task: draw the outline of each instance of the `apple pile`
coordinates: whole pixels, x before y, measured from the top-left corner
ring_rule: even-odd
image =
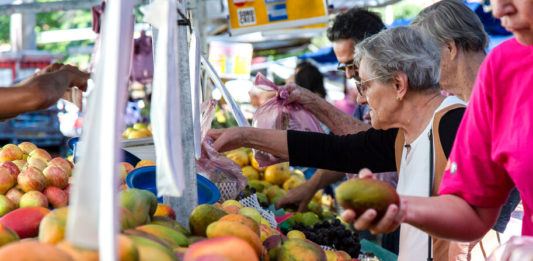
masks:
[[[34,144],[30,142],[23,142],[18,145],[12,144],[8,144],[2,147],[0,151],[0,217],[14,209],[33,206],[49,208],[57,208],[66,206],[68,202],[69,191],[70,187],[69,183],[73,168],[73,164],[68,160],[60,157],[52,158],[46,150],[39,148]]]

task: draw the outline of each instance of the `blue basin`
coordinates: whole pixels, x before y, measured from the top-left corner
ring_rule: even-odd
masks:
[[[141,167],[133,170],[127,175],[126,180],[126,184],[131,188],[135,188],[148,190],[157,195],[156,178],[156,166],[148,166],[146,167]],[[220,193],[216,185],[201,175],[197,174],[198,204],[213,204],[217,202],[220,197]],[[158,198],[158,202],[162,203],[162,197]]]

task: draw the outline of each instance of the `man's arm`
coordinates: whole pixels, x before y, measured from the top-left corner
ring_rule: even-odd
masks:
[[[368,125],[352,116],[345,113],[335,107],[324,99],[304,88],[299,87],[295,85],[288,85],[287,88],[290,94],[287,103],[296,102],[300,104],[308,111],[314,115],[317,119],[328,127],[334,134],[339,135],[355,134],[356,133],[370,129]]]
[[[15,116],[21,113],[38,110],[46,109],[55,103],[58,99],[62,97],[69,87],[76,86],[85,91],[86,87],[86,83],[90,75],[80,71],[75,67],[66,65],[54,72],[36,74],[16,85],[6,88],[0,88],[0,119],[7,119]]]
[[[308,204],[311,200],[316,192],[321,189],[342,179],[346,175],[342,172],[338,172],[329,170],[322,169],[318,169],[310,179],[300,186],[292,189],[288,191],[286,195],[276,203],[276,208],[291,207],[297,209],[298,212],[302,212],[306,210]]]

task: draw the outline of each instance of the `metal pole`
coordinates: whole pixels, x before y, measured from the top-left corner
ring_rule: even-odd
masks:
[[[177,74],[179,78],[179,84],[178,82],[180,96],[181,130],[182,135],[181,139],[183,152],[183,171],[185,179],[185,189],[181,197],[177,197],[163,196],[164,203],[170,205],[176,213],[176,220],[182,224],[188,226],[189,216],[192,211],[197,205],[198,201],[196,171],[195,165],[194,150],[193,125],[191,97],[191,85],[189,69],[188,27],[185,25],[177,25],[176,21],[178,35],[177,44],[178,55],[177,56]],[[184,4],[180,3],[178,8],[182,8],[184,14]]]
[[[194,30],[199,38],[201,54],[206,55],[207,57],[208,49],[207,34],[206,29],[207,19],[206,0],[189,0],[189,4],[188,6],[191,11]],[[211,96],[212,86],[206,83],[208,82],[203,80],[204,84],[201,85],[202,101],[208,100]],[[208,79],[205,73],[201,78]]]

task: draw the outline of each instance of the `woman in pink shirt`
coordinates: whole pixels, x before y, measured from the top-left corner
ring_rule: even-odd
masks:
[[[429,198],[413,197],[402,197],[401,206],[391,205],[384,218],[376,224],[371,224],[377,213],[373,209],[357,215],[352,211],[344,211],[343,218],[347,221],[353,221],[357,229],[369,229],[376,233],[386,233],[394,230],[400,223],[405,222],[424,230],[429,233],[444,238],[471,241],[482,237],[493,225],[503,204],[512,188],[516,186],[521,194],[525,212],[522,235],[533,235],[533,224],[531,218],[533,207],[533,150],[533,129],[530,125],[533,121],[533,55],[533,0],[490,0],[494,16],[501,19],[503,26],[514,34],[514,38],[503,43],[491,51],[480,68],[471,99],[458,132],[440,188],[441,196]]]

